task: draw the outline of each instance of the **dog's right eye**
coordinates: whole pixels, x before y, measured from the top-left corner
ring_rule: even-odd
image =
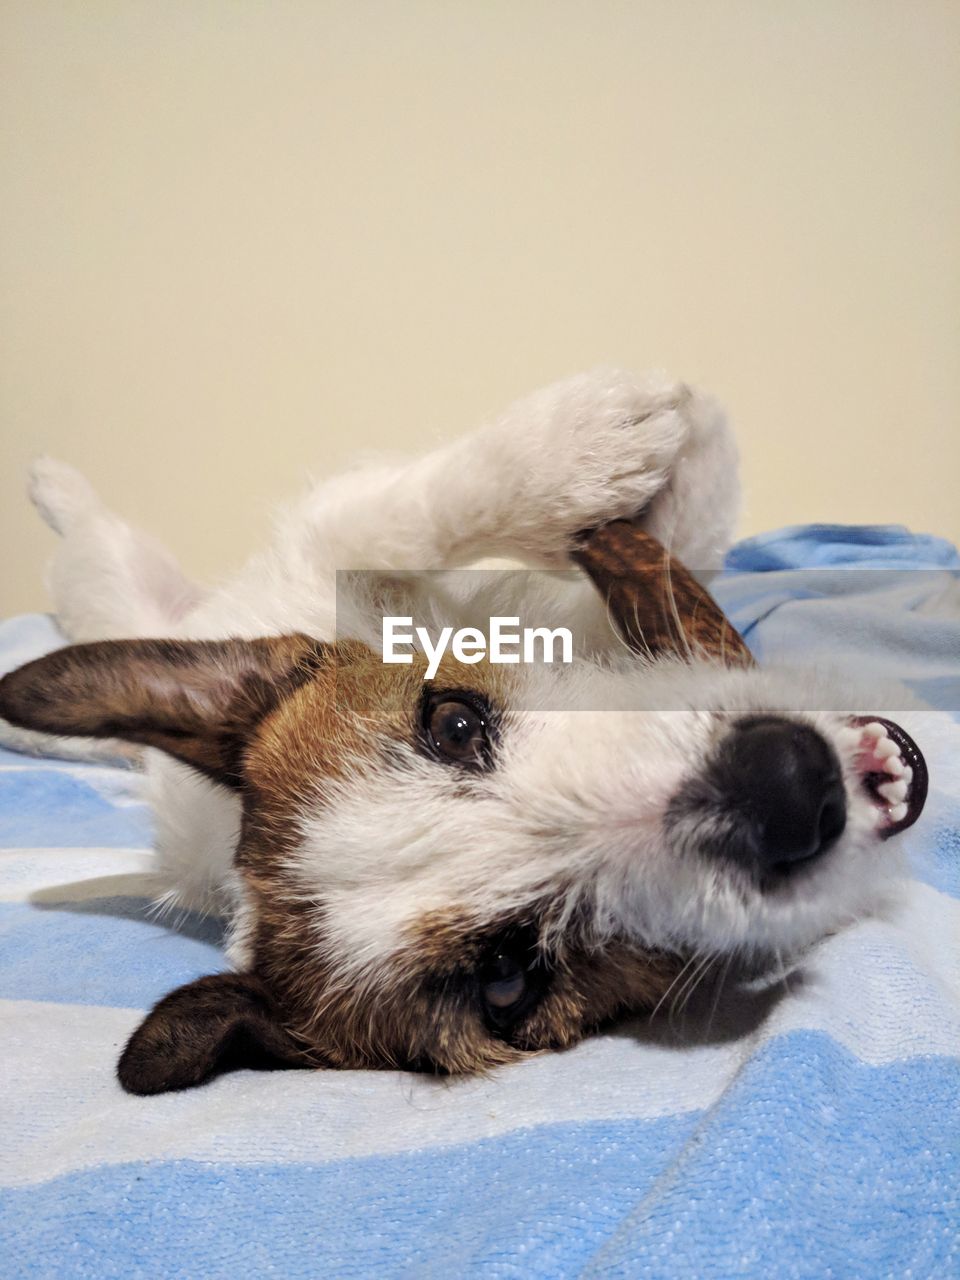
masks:
[[[488,764],[490,747],[487,716],[484,707],[443,693],[428,700],[424,710],[424,728],[429,743],[435,754],[451,762],[470,768],[484,768]]]

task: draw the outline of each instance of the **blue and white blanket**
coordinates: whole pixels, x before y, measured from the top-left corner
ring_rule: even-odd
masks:
[[[223,967],[216,923],[186,916],[173,928],[157,922],[149,907],[150,820],[136,771],[0,753],[0,994],[3,1137],[0,1154],[0,1275],[34,1277],[451,1276],[935,1276],[960,1275],[960,571],[949,544],[896,530],[820,526],[783,531],[739,544],[714,589],[761,659],[843,662],[898,674],[944,714],[927,813],[908,838],[915,871],[891,917],[865,921],[815,948],[797,981],[733,1030],[720,1019],[706,1036],[628,1027],[482,1079],[446,1083],[397,1073],[236,1072],[194,1092],[143,1099],[123,1095],[114,1078],[115,1057],[146,1009],[174,986]],[[33,615],[0,626],[0,670],[62,643],[48,619]]]

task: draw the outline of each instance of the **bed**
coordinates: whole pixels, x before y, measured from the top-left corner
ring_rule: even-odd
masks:
[[[946,1276],[960,1271],[960,559],[950,544],[893,527],[804,526],[740,542],[712,587],[761,661],[827,662],[899,677],[935,709],[928,810],[907,838],[911,865],[896,909],[824,941],[792,977],[745,994],[732,1010],[717,996],[706,1020],[688,1010],[599,1035],[563,1055],[546,1055],[480,1080],[442,1082],[396,1073],[237,1072],[196,1091],[144,1099],[123,1095],[113,1076],[118,1051],[147,1008],[174,986],[223,968],[218,921],[187,915],[161,922],[150,909],[150,818],[135,769],[0,752],[0,1015],[3,1025],[3,1139],[0,1167],[0,1275],[37,1277],[440,1276]],[[0,625],[0,671],[63,643],[49,618],[33,614]]]

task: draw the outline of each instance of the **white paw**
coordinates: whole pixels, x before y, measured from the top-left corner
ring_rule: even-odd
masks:
[[[653,510],[657,495],[667,487],[677,460],[687,450],[700,428],[702,398],[688,387],[661,374],[638,376],[607,370],[581,375],[552,385],[514,406],[491,430],[489,439],[506,501],[505,535],[545,561],[561,563],[573,534],[609,520]]]
[[[740,510],[739,458],[736,443],[723,409],[713,398],[699,392],[692,392],[683,412],[688,428],[685,441],[674,457],[666,483],[652,500],[645,512],[644,527],[659,540],[697,576],[708,576],[722,567],[724,557],[733,539]]]
[[[99,507],[99,499],[87,480],[73,466],[44,455],[33,462],[28,474],[28,492],[30,499],[48,526],[61,535],[66,534],[79,516],[95,510]]]

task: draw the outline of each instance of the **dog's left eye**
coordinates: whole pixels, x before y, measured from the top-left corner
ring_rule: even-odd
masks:
[[[512,928],[492,942],[474,976],[485,1022],[492,1033],[508,1040],[542,997],[550,982],[550,971],[537,946],[537,931],[533,925]]]
[[[490,960],[482,976],[482,993],[484,1001],[491,1012],[502,1015],[507,1014],[515,1008],[527,993],[528,986],[527,973],[514,956],[503,953],[496,953]]]
[[[484,768],[489,759],[489,743],[487,718],[482,707],[449,695],[441,695],[430,700],[425,707],[424,726],[430,745],[436,754],[447,760],[471,768]]]

